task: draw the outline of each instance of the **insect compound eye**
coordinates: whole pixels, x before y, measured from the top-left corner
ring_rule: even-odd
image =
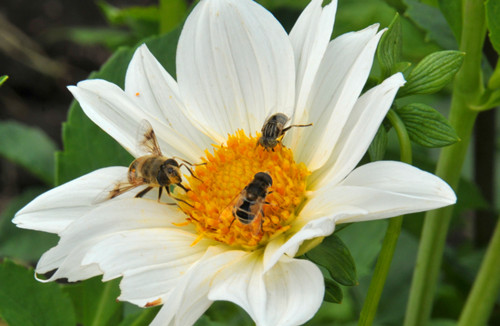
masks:
[[[174,174],[175,170],[171,167],[168,167],[167,170],[167,172],[169,175]]]

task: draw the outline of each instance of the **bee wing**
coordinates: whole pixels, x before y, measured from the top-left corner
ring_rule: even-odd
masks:
[[[98,194],[96,198],[94,199],[93,204],[99,204],[116,197],[138,186],[139,185],[133,185],[127,182],[122,182],[118,181],[113,184],[112,184],[105,188],[102,192]]]
[[[142,120],[139,129],[138,142],[139,150],[146,153],[155,155],[162,156],[161,150],[158,144],[157,138],[151,125],[147,120]]]

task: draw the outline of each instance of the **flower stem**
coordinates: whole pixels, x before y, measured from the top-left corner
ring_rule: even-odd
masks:
[[[372,325],[374,319],[383,289],[390,267],[401,230],[403,220],[403,216],[399,216],[391,219],[389,222],[382,246],[381,251],[376,264],[373,276],[371,280],[367,295],[358,322],[358,326],[367,326]],[[395,111],[390,110],[387,115],[397,134],[400,146],[401,160],[406,163],[412,164],[412,156],[411,143],[406,129],[403,123]]]
[[[481,326],[486,325],[500,290],[500,265],[500,219],[498,220],[496,228],[481,266],[475,282],[467,300],[464,308],[459,319],[458,326],[463,326],[472,325]]]
[[[437,165],[436,174],[447,182],[452,188],[457,189],[462,167],[467,153],[474,124],[478,113],[470,108],[478,103],[483,90],[483,85],[481,75],[481,54],[485,33],[485,14],[482,0],[463,0],[463,19],[460,49],[466,53],[463,65],[457,74],[454,85],[449,119],[461,140],[457,143],[442,149]],[[446,236],[451,218],[452,208],[451,206],[428,212],[425,218],[409,299],[404,326],[421,326],[426,325],[430,315],[433,301],[434,292],[439,274]]]

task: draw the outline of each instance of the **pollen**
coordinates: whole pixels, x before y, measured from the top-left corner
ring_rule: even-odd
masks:
[[[188,216],[187,220],[195,225],[200,239],[204,237],[213,239],[228,245],[250,250],[266,244],[273,238],[289,229],[291,222],[296,218],[298,206],[305,200],[306,178],[310,173],[303,163],[299,164],[295,163],[292,151],[280,143],[271,151],[257,145],[259,134],[255,137],[247,136],[243,131],[239,131],[229,136],[226,143],[219,146],[214,146],[213,152],[205,151],[206,156],[202,158],[203,164],[196,166],[193,170],[194,176],[186,176],[190,190],[186,194],[185,200],[191,205],[180,204],[182,209]],[[245,195],[245,189],[253,180],[255,175],[260,172],[268,173],[272,179],[272,183],[258,201],[253,201],[245,206],[241,206],[242,199]],[[238,209],[244,213],[246,218],[242,222],[237,213]]]

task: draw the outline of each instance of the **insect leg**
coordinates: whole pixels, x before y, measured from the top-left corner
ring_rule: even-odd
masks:
[[[163,189],[163,187],[159,187],[158,196],[158,203],[160,201]]]
[[[187,192],[191,190],[190,189],[185,187],[185,186],[182,185],[182,183],[177,183],[179,184],[175,184],[178,186],[183,189],[183,190]],[[169,193],[170,195],[170,192]]]
[[[153,188],[152,186],[148,186],[148,187],[138,193],[135,197],[136,198],[141,198]]]

